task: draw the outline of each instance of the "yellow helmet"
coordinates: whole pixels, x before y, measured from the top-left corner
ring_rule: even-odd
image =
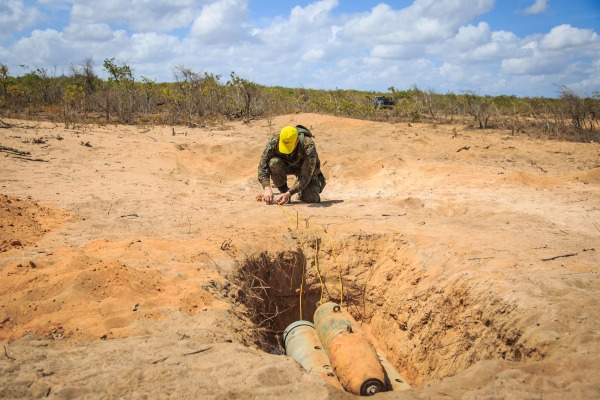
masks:
[[[298,131],[295,127],[291,126],[286,126],[280,131],[279,144],[279,151],[283,154],[291,154],[295,149],[298,136]]]

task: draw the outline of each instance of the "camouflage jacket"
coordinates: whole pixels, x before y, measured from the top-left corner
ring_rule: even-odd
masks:
[[[260,160],[258,168],[258,179],[264,189],[270,185],[270,175],[269,163],[272,157],[277,157],[284,161],[290,168],[290,169],[297,177],[296,181],[290,190],[292,195],[297,193],[307,186],[313,176],[320,173],[320,163],[313,138],[306,134],[299,128],[299,134],[304,136],[304,138],[300,137],[300,140],[292,153],[288,155],[280,153],[278,149],[279,138],[279,134],[275,135],[266,145]]]

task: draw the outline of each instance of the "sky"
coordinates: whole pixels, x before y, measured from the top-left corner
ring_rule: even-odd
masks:
[[[88,1],[84,0],[0,0],[0,63],[8,67],[10,76],[19,76],[42,67],[51,75],[69,75],[72,67],[83,65],[86,59],[92,59],[96,75],[108,77],[102,66],[105,58],[130,66],[136,79],[146,78],[160,82],[174,81],[176,68],[184,67],[200,74],[218,74],[225,83],[233,70],[240,77],[261,85],[317,89],[350,89],[385,92],[391,87],[400,90],[414,88],[441,93],[473,92],[482,95],[515,95],[521,97],[558,97],[563,86],[582,96],[591,96],[600,91],[600,0],[398,0],[394,1],[348,0],[129,0]]]

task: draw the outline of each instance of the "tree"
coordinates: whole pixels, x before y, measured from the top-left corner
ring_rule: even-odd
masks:
[[[199,105],[200,101],[199,96],[199,90],[201,78],[199,74],[193,71],[190,67],[179,66],[174,69],[174,74],[178,89],[179,95],[174,98],[178,109],[184,114],[184,118],[189,126],[194,125],[194,116],[199,114]]]
[[[133,118],[135,103],[135,91],[133,71],[126,63],[119,65],[115,63],[114,58],[104,60],[103,65],[104,70],[109,74],[108,82],[104,86],[103,94],[104,98],[103,104],[97,104],[105,111],[106,121],[108,122],[112,111],[116,112],[122,122],[126,123],[130,123]]]
[[[4,97],[6,97],[9,78],[8,71],[9,71],[8,67],[4,64],[0,63],[0,94]]]
[[[72,77],[70,85],[78,85],[81,89],[81,101],[84,114],[84,119],[88,112],[92,107],[93,97],[97,89],[99,79],[94,71],[94,64],[92,58],[90,57],[83,60],[80,65],[71,65],[69,69]],[[72,88],[68,97],[72,97],[73,92]],[[68,87],[67,87],[63,96],[67,93]]]
[[[594,130],[595,123],[597,119],[596,111],[594,107],[594,99],[580,97],[567,87],[563,86],[560,92],[560,99],[562,108],[570,119],[572,125],[575,129],[576,134],[585,141],[591,141]]]
[[[109,74],[109,80],[118,83],[125,83],[134,81],[133,74],[131,69],[125,62],[121,65],[117,65],[114,61],[116,59],[113,58],[109,59],[105,59],[103,63],[103,67]]]
[[[468,107],[468,112],[479,124],[479,129],[487,129],[488,127],[489,120],[494,110],[492,99],[488,96],[483,97],[478,95],[473,92],[466,92],[465,97]]]
[[[249,81],[238,76],[232,71],[230,76],[230,80],[226,83],[233,91],[233,99],[235,102],[234,109],[237,108],[239,113],[247,123],[251,119],[251,106],[252,102],[259,94],[258,86],[256,84]],[[240,108],[240,96],[242,104]]]

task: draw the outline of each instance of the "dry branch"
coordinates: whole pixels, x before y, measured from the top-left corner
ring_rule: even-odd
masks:
[[[575,256],[579,253],[567,253],[569,254],[560,255],[548,258],[542,259],[542,261],[549,261],[554,260],[559,258],[563,258]]]
[[[24,160],[28,161],[39,162],[48,162],[50,161],[38,158],[34,159],[30,158],[17,156],[18,157],[13,157],[15,158]]]
[[[22,151],[14,148],[4,146],[0,146],[0,152],[4,152],[12,154],[14,154],[22,156],[28,156],[32,153],[26,151]]]
[[[42,159],[38,158],[34,158],[36,159],[30,157],[31,153],[27,151],[23,151],[13,148],[4,146],[0,146],[0,152],[3,152],[7,153],[15,158],[20,159],[27,161],[42,162],[50,162],[47,160]]]
[[[12,357],[8,354],[6,346],[4,344],[3,348],[4,346],[4,353],[7,358],[13,361],[17,360],[15,359],[17,358]]]
[[[213,346],[209,346],[209,347],[202,349],[197,350],[192,352],[181,354],[184,356],[192,355],[197,354],[204,352],[213,348]]]

